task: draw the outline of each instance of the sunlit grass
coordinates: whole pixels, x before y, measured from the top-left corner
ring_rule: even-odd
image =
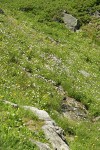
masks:
[[[83,103],[88,110],[90,118],[96,117],[100,115],[100,100],[99,102],[100,94],[99,90],[100,88],[100,76],[99,74],[100,70],[99,66],[100,62],[99,58],[100,52],[99,44],[94,40],[96,36],[92,35],[86,35],[84,26],[84,30],[77,33],[72,33],[66,29],[63,24],[61,24],[50,22],[42,23],[38,22],[39,12],[37,12],[37,18],[34,18],[31,13],[22,12],[18,9],[22,1],[18,5],[17,1],[13,3],[4,3],[7,1],[3,1],[1,5],[7,15],[0,15],[0,100],[6,100],[11,101],[20,105],[29,105],[44,109],[49,112],[59,125],[62,126],[69,138],[69,142],[72,149],[74,150],[78,149],[83,150],[83,147],[88,150],[89,149],[98,150],[100,146],[98,145],[99,132],[97,132],[99,124],[99,122],[92,123],[90,119],[86,122],[78,123],[66,120],[64,118],[60,118],[61,109],[61,105],[63,97],[68,95]],[[21,109],[15,110],[17,109],[6,106],[0,102],[0,118],[2,123],[0,127],[1,134],[1,149],[16,149],[17,146],[20,149],[30,149],[34,147],[36,149],[35,145],[31,145],[31,143],[27,143],[29,137],[33,137],[37,140],[43,141],[44,136],[41,130],[42,123],[36,118],[31,116],[30,113],[27,117],[27,113]],[[32,125],[37,127],[33,129],[32,133],[28,128],[28,126],[24,126],[23,124],[28,121],[32,120]],[[58,87],[62,85],[65,95],[59,92]],[[70,140],[70,136],[73,136],[73,141]],[[87,25],[85,30],[89,30]],[[24,148],[23,143],[26,143],[25,147]],[[91,34],[91,30],[87,32]],[[27,1],[23,4],[26,5]],[[37,126],[38,123],[41,126]],[[13,142],[13,136],[15,139]],[[4,141],[8,141],[5,144]],[[36,129],[38,133],[35,132]],[[11,142],[13,144],[10,146]]]

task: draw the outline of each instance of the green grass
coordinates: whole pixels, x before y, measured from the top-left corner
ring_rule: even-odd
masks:
[[[88,122],[84,122],[84,125],[83,123],[81,124],[77,127],[79,129],[76,129],[76,135],[73,144],[71,144],[71,148],[74,150],[79,149],[85,149],[89,150],[91,148],[93,150],[99,150],[100,145],[99,140],[100,133],[99,132],[99,123],[94,124],[90,125],[92,124]],[[84,129],[84,133],[83,131]],[[77,143],[78,141],[78,145]]]
[[[7,0],[9,1],[3,0],[5,1],[1,0],[1,1],[4,5],[13,10],[13,14],[17,10],[21,11],[25,13],[30,17],[33,17],[35,21],[36,20],[41,23],[48,23],[48,21],[53,22],[51,21],[56,20],[61,21],[61,17],[60,13],[64,10],[65,10],[69,13],[71,13],[79,19],[81,23],[86,23],[90,21],[91,20],[91,16],[90,15],[94,13],[96,10],[100,10],[100,8],[99,1],[97,0],[89,0],[91,1],[85,0],[86,1],[82,0],[80,1],[76,0],[72,1],[74,0],[67,1],[69,0],[54,0],[56,1],[49,0],[48,2],[45,0],[35,0],[33,3],[33,0],[28,1],[20,0],[14,1]]]
[[[1,124],[0,125],[0,149],[3,150],[10,150],[17,149],[19,150],[26,149],[24,150],[31,149],[29,150],[33,149],[38,150],[38,149],[34,143],[33,145],[30,141],[31,138],[32,140],[34,136],[34,140],[39,140],[43,142],[46,141],[43,133],[41,129],[41,128],[44,123],[41,121],[39,121],[37,117],[33,114],[28,111],[24,110],[22,109],[24,108],[18,108],[10,106],[5,104],[1,101],[0,102],[0,120]]]
[[[96,117],[100,115],[100,95],[99,91],[100,87],[100,58],[99,60],[100,55],[99,26],[99,19],[91,18],[90,17],[92,24],[83,26],[82,31],[75,33],[68,31],[64,26],[64,24],[52,21],[52,17],[56,14],[63,9],[67,9],[71,12],[76,16],[78,10],[72,8],[76,6],[78,1],[72,3],[67,1],[50,1],[49,0],[47,4],[46,1],[26,1],[11,1],[1,0],[0,3],[1,8],[4,10],[6,15],[0,15],[0,100],[6,100],[22,105],[28,105],[37,107],[41,109],[46,109],[53,118],[65,131],[69,144],[72,150],[81,149],[79,150],[88,149],[99,150],[98,137],[99,139],[99,132],[97,131],[99,126],[99,122],[91,122],[91,120],[76,123],[76,122],[68,120],[64,118],[60,117],[62,100],[64,96],[67,95],[73,97],[78,101],[82,102],[88,110],[89,114],[89,118]],[[34,147],[36,150],[36,146],[31,144],[27,142],[27,139],[34,136],[35,139],[42,141],[44,136],[40,128],[42,126],[40,121],[34,117],[32,119],[30,113],[27,117],[27,113],[23,110],[21,108],[17,110],[13,108],[6,106],[0,102],[0,114],[1,120],[6,116],[0,127],[1,134],[1,149],[16,149],[16,147],[20,149],[30,149]],[[37,129],[39,132],[35,135],[35,129],[33,129],[33,134],[26,126],[18,133],[20,126],[23,126],[22,119],[23,117],[33,121],[33,124],[39,123],[40,125]],[[98,5],[93,5],[96,0],[90,2],[85,1],[84,5],[83,15],[84,19],[81,19],[83,25],[85,18],[85,14],[88,18],[86,11],[85,13],[86,8],[92,6],[93,10],[95,11],[94,7],[98,7]],[[59,85],[63,87],[65,94],[61,94],[57,89]],[[22,11],[21,8],[26,8],[30,8],[28,12]],[[19,126],[16,128],[14,120],[16,120]],[[12,132],[8,132],[9,130],[9,126],[13,126],[11,128]],[[71,140],[70,136],[73,136],[73,140]],[[22,135],[24,135],[26,139],[24,139]],[[6,138],[7,143],[4,143]],[[67,4],[65,8],[65,3],[69,3]],[[15,139],[13,142],[13,136]],[[80,14],[78,16],[80,19]],[[26,143],[25,145],[22,143]]]
[[[89,121],[91,120],[81,121],[82,122],[67,119],[61,116],[56,112],[53,112],[52,117],[55,118],[56,122],[63,128],[66,134],[66,139],[69,144],[71,150],[81,149],[82,150],[86,150],[84,149],[89,150],[91,148],[93,150],[99,150],[100,145],[99,141],[100,131],[99,133],[100,128],[99,127],[100,124],[99,119],[97,122]]]

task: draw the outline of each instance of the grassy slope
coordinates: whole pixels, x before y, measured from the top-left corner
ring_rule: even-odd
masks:
[[[0,96],[1,99],[6,99],[13,102],[24,105],[32,105],[47,110],[65,130],[67,135],[68,133],[67,129],[71,130],[74,137],[73,141],[68,137],[70,145],[73,150],[80,149],[91,149],[95,150],[99,149],[99,144],[98,140],[99,136],[98,128],[99,124],[98,122],[94,123],[89,122],[82,122],[78,124],[75,122],[71,122],[57,117],[57,113],[55,116],[55,111],[61,112],[61,102],[64,96],[59,93],[54,86],[59,84],[63,87],[67,94],[75,98],[85,104],[89,111],[91,116],[99,116],[99,96],[99,83],[100,79],[99,74],[100,69],[99,66],[99,45],[94,42],[92,38],[87,37],[84,32],[76,33],[72,33],[66,29],[65,30],[64,25],[52,22],[43,23],[37,22],[37,18],[42,16],[38,15],[34,18],[30,12],[27,14],[18,10],[18,3],[12,2],[13,3],[6,4],[4,0],[1,5],[8,16],[0,15],[0,41],[1,39],[0,48],[1,46],[0,53],[0,82],[1,86],[0,91],[1,95]],[[5,125],[8,132],[8,125],[9,116],[7,120],[2,121],[1,130],[2,139],[0,140],[4,141],[5,139],[3,136],[5,131],[3,130]],[[2,112],[9,112],[13,115],[13,111],[18,114],[19,119],[20,117],[20,112],[18,112],[12,109],[8,111],[6,107],[1,103]],[[2,141],[2,149],[6,149],[7,145],[9,142],[10,135],[9,132],[4,135],[8,138],[8,142],[5,146]],[[82,69],[89,74],[88,78],[81,74]],[[33,136],[40,140],[41,140],[42,134],[41,137],[38,134]],[[47,81],[55,81],[55,85]],[[23,146],[23,140],[18,139],[21,141],[21,146]],[[13,129],[15,133],[15,127],[13,124]],[[17,131],[14,136],[17,138]],[[24,134],[27,138],[27,134],[25,131]],[[5,115],[2,113],[1,118]],[[25,147],[28,149],[29,144]],[[40,32],[44,30],[44,33]],[[12,118],[16,120],[16,117]],[[22,147],[18,149],[24,149]],[[26,2],[24,5],[28,4]],[[20,143],[18,141],[16,143]],[[17,145],[14,143],[13,145]]]

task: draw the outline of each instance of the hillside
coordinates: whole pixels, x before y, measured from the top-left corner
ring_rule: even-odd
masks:
[[[47,111],[51,117],[64,131],[66,140],[71,150],[99,150],[100,145],[99,141],[100,133],[100,64],[100,17],[96,17],[93,15],[97,9],[98,13],[100,9],[99,1],[95,0],[85,1],[86,2],[75,0],[75,2],[62,0],[49,1],[35,0],[36,1],[30,0],[26,1],[22,0],[0,0],[0,23],[0,122],[1,120],[0,128],[0,150],[16,150],[14,149],[22,150],[32,150],[30,149],[38,150],[39,148],[28,139],[32,139],[44,143],[50,143],[46,138],[42,128],[44,121],[39,119],[36,115],[20,106],[33,106],[39,109]],[[80,23],[80,30],[73,32],[67,29],[62,21],[61,13],[64,9],[79,19]],[[4,103],[5,100],[16,104],[21,107],[16,108]],[[55,21],[55,18],[60,21]]]

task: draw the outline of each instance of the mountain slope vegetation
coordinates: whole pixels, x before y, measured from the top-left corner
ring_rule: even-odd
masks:
[[[48,142],[45,137],[41,127],[44,123],[34,116],[29,112],[27,112],[21,108],[16,109],[4,104],[3,101],[5,100],[22,105],[29,105],[46,110],[55,121],[60,126],[64,129],[66,138],[69,144],[69,147],[73,150],[79,149],[80,150],[99,150],[100,145],[99,143],[100,131],[99,127],[100,123],[98,119],[100,115],[100,38],[100,18],[92,16],[96,10],[100,11],[99,1],[95,0],[87,1],[89,0],[73,1],[57,0],[53,1],[51,0],[47,1],[39,0],[25,0],[27,1],[21,0],[0,0],[0,7],[4,12],[4,14],[0,14],[0,122],[1,120],[0,129],[0,150],[13,150],[17,148],[19,150],[26,149],[24,150],[33,149],[38,150],[37,146],[29,141],[30,138],[43,142]],[[73,98],[84,105],[88,112],[88,117],[82,121],[77,120],[67,119],[62,115],[62,103],[64,98],[69,96]],[[65,10],[79,19],[82,27],[79,32],[73,32],[66,29],[61,17],[61,12]],[[32,120],[32,130],[29,129],[28,121]],[[54,21],[56,17],[60,21]]]

